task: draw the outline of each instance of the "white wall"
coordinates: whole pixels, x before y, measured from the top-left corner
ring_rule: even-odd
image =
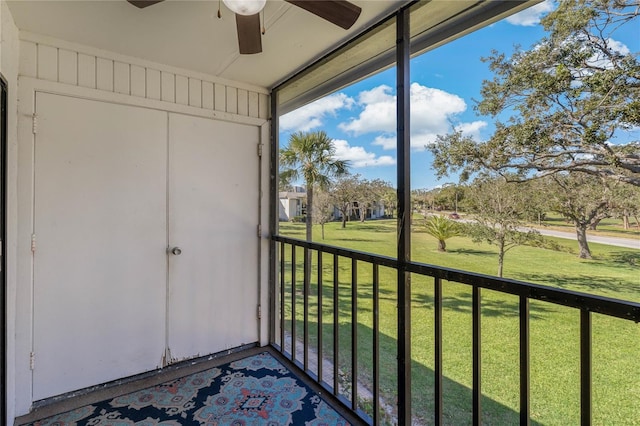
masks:
[[[7,326],[7,365],[12,367],[15,363],[15,347],[16,285],[17,281],[16,276],[17,253],[16,246],[17,218],[17,171],[15,166],[17,162],[17,89],[19,54],[18,30],[15,25],[10,11],[4,0],[0,4],[0,71],[8,83],[8,139],[7,162],[8,166],[7,181],[7,234],[6,249],[7,257],[6,261],[7,267]],[[15,413],[15,368],[7,368],[7,390],[8,394],[0,396],[7,399],[8,410],[6,424],[12,424]],[[1,418],[0,423],[4,423]]]
[[[290,217],[289,208],[289,199],[285,199],[281,198],[279,200],[279,220],[282,221],[288,221]]]
[[[279,198],[279,221],[290,221],[295,217],[300,215],[300,199],[292,198]]]
[[[9,418],[6,424],[12,424],[14,417],[28,413],[32,402],[31,397],[32,375],[29,366],[29,355],[32,345],[32,255],[30,245],[30,236],[32,225],[32,158],[33,152],[32,115],[34,111],[34,92],[41,91],[142,107],[258,126],[264,147],[261,163],[261,202],[262,238],[260,258],[256,264],[260,271],[260,283],[262,314],[260,341],[263,345],[268,343],[268,277],[269,111],[268,91],[263,88],[218,79],[214,77],[145,61],[85,46],[30,33],[19,33],[4,1],[0,0],[2,41],[0,45],[1,65],[0,70],[9,82],[8,228],[8,255],[9,339],[8,346]]]

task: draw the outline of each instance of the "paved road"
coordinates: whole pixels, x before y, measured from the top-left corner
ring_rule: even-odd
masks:
[[[587,232],[587,240],[590,244],[591,242],[620,247],[636,249],[640,250],[640,238],[625,238],[591,235]],[[522,227],[521,230],[525,232],[530,229],[535,229],[543,235],[574,240],[578,240],[575,232],[570,232],[551,230],[543,228],[532,228]],[[462,222],[472,222],[472,220],[462,218],[457,221]]]
[[[598,243],[603,244],[627,248],[640,249],[640,239],[620,238],[616,237],[588,235],[587,233],[587,238],[588,242]],[[560,231],[550,230],[542,228],[535,228],[543,235],[551,236],[575,240],[578,238],[575,233]]]

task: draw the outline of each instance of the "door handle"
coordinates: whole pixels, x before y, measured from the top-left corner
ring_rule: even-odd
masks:
[[[182,251],[180,247],[173,247],[168,250],[170,254],[177,256],[181,255]]]

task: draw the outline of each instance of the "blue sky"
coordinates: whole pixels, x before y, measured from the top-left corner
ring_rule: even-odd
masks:
[[[424,147],[435,140],[436,135],[447,133],[453,123],[465,132],[479,140],[487,139],[494,129],[492,118],[477,115],[474,110],[474,99],[479,99],[482,80],[492,77],[487,65],[479,59],[488,56],[493,48],[510,56],[516,44],[527,50],[545,35],[539,23],[539,19],[554,8],[553,2],[547,0],[518,14],[413,59],[411,63],[411,146],[411,188],[432,188],[448,182],[457,182],[457,175],[437,180],[431,166],[432,157]],[[395,88],[395,68],[385,71],[303,107],[280,118],[280,144],[285,147],[291,132],[325,130],[334,143],[338,158],[350,160],[352,173],[357,173],[368,179],[381,178],[395,186],[396,179]],[[636,52],[640,50],[639,26],[628,25],[624,32],[617,33],[620,48]]]

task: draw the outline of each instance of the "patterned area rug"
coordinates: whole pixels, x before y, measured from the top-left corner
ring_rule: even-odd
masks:
[[[325,425],[344,426],[350,424],[314,392],[271,355],[262,353],[129,394],[76,409],[31,423],[35,426],[100,425],[119,426],[132,425],[149,426],[153,425],[172,426],[176,425],[239,426]]]

